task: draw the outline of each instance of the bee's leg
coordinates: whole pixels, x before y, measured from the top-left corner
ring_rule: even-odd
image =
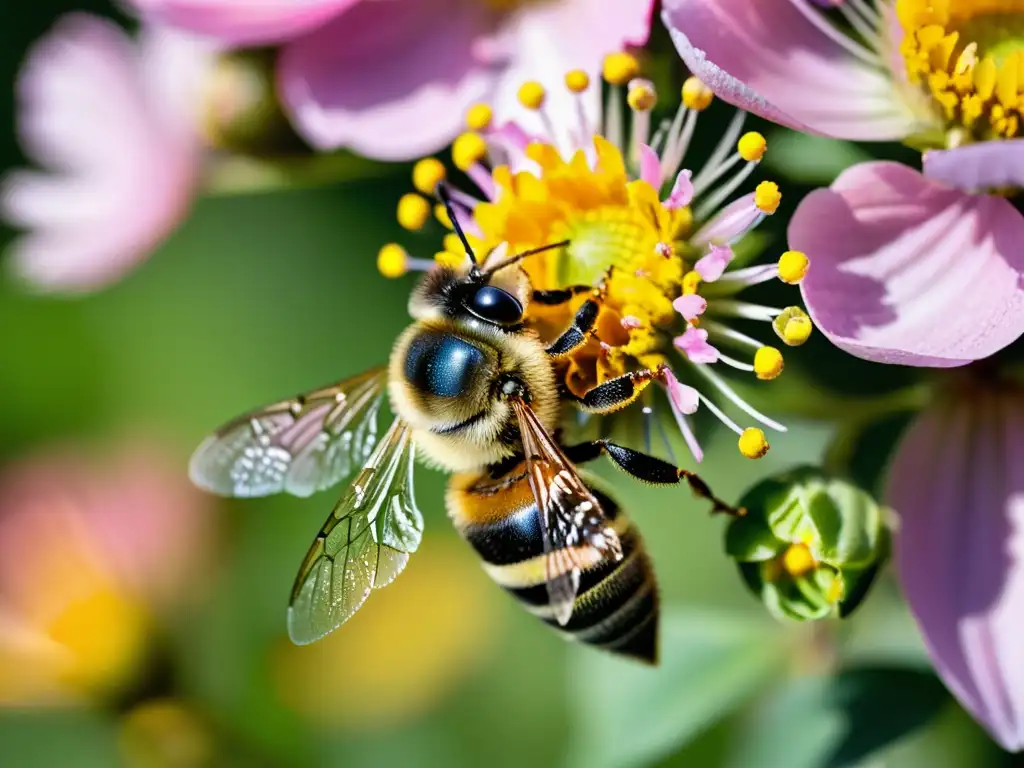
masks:
[[[565,392],[568,398],[576,401],[585,411],[596,414],[607,414],[621,409],[635,402],[652,381],[663,380],[665,370],[662,365],[655,369],[645,369],[630,372],[606,381],[585,392],[581,398],[569,392]]]
[[[746,514],[746,508],[738,508],[728,504],[716,496],[702,479],[697,474],[678,467],[666,461],[611,442],[603,439],[564,448],[566,456],[575,463],[582,463],[598,457],[603,453],[608,455],[618,467],[635,478],[647,483],[657,485],[666,485],[679,484],[685,480],[697,497],[709,500],[713,505],[712,513],[723,513],[735,516],[742,516]]]
[[[554,358],[559,358],[570,354],[585,344],[595,332],[595,325],[600,307],[599,300],[596,296],[584,302],[577,311],[571,326],[546,348],[548,355]]]
[[[567,303],[576,296],[586,293],[590,293],[594,291],[593,286],[587,285],[574,285],[563,289],[545,290],[534,290],[529,301],[550,306],[556,306]]]

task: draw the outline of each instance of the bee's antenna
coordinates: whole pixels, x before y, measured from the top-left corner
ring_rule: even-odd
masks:
[[[508,267],[530,256],[550,250],[567,246],[570,244],[571,240],[563,240],[516,254],[507,258],[486,270],[481,273],[480,277],[485,281],[498,271]]]
[[[445,184],[442,182],[437,185],[436,192],[444,205],[448,216],[456,233],[463,245],[473,265],[473,272],[479,272],[479,265],[476,257],[461,226],[455,213],[453,202]]]

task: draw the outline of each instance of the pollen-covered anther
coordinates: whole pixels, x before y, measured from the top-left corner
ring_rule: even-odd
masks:
[[[739,451],[745,457],[751,459],[759,459],[768,453],[769,445],[762,429],[754,427],[744,429],[738,440]]]
[[[465,172],[471,167],[479,162],[487,155],[487,144],[485,140],[478,132],[466,132],[457,137],[452,145],[452,159],[458,169]]]
[[[799,307],[792,306],[784,309],[772,322],[773,328],[780,339],[789,346],[798,346],[806,342],[813,329],[813,325],[807,313]]]
[[[675,254],[675,250],[672,244],[667,242],[657,242],[654,248],[655,253],[667,259],[672,258]]]
[[[546,90],[539,82],[533,81],[527,81],[522,84],[518,90],[517,95],[518,101],[526,108],[532,110],[538,110],[542,108],[546,98]]]
[[[708,108],[712,102],[714,97],[713,92],[698,77],[692,76],[684,81],[681,93],[683,103],[688,108],[697,111],[702,111]]]
[[[415,164],[412,174],[413,184],[417,191],[425,195],[433,195],[438,184],[446,178],[446,169],[443,163],[436,158],[428,157],[420,160]]]
[[[759,162],[763,157],[767,149],[767,143],[763,135],[757,132],[746,132],[740,139],[737,146],[738,152],[743,159],[748,162]]]
[[[434,206],[434,215],[438,222],[447,229],[452,230],[454,229],[446,207],[442,204],[438,204]]]
[[[784,361],[781,352],[776,348],[768,346],[764,346],[757,350],[754,357],[754,371],[757,378],[765,381],[777,378],[782,373],[784,366]]]
[[[590,82],[590,77],[585,71],[577,69],[569,71],[565,76],[565,84],[568,90],[574,93],[582,93],[588,89]]]
[[[769,181],[763,181],[756,186],[754,202],[757,208],[762,212],[768,215],[774,214],[778,208],[781,202],[781,193],[777,184]]]
[[[490,127],[493,119],[493,112],[490,106],[484,103],[476,103],[467,109],[466,118],[466,124],[469,129],[473,131],[483,131]]]
[[[627,96],[627,102],[633,111],[644,112],[649,111],[654,108],[657,102],[657,95],[652,83],[645,80],[634,80],[630,82],[629,89]]]
[[[799,283],[807,274],[810,264],[808,257],[802,251],[790,250],[783,253],[778,262],[778,273],[779,277],[783,282],[794,285]]]
[[[431,204],[419,194],[407,193],[400,198],[397,209],[397,220],[402,227],[411,231],[417,231],[423,228],[431,212]]]
[[[378,269],[383,276],[389,278],[398,278],[405,274],[408,270],[408,264],[409,260],[408,255],[402,247],[394,243],[390,243],[383,246],[378,253],[377,263]]]
[[[781,554],[781,563],[783,570],[793,578],[801,577],[814,570],[817,566],[817,562],[807,546],[802,543],[793,543]]]
[[[639,63],[633,55],[625,52],[611,53],[603,59],[602,76],[609,83],[613,85],[625,85],[639,74]]]

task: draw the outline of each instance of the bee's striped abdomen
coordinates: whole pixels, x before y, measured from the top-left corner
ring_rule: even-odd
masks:
[[[587,483],[620,536],[623,558],[617,561],[601,555],[591,547],[580,548],[579,559],[585,564],[571,618],[563,628],[558,625],[548,601],[542,537],[536,504],[524,473],[518,467],[500,481],[486,480],[486,484],[475,484],[465,476],[456,476],[449,490],[449,511],[457,528],[483,559],[487,571],[495,581],[518,599],[530,612],[579,641],[653,663],[657,660],[658,600],[656,581],[639,532],[609,495]]]

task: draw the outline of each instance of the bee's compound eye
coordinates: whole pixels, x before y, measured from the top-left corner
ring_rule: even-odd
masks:
[[[424,333],[413,339],[409,346],[405,363],[405,375],[410,384],[426,394],[448,398],[458,397],[466,392],[485,359],[482,351],[471,343],[450,334],[438,333]]]
[[[489,285],[481,285],[466,300],[466,307],[476,316],[487,321],[503,325],[511,325],[522,321],[523,307],[517,298],[510,293],[498,287]]]

